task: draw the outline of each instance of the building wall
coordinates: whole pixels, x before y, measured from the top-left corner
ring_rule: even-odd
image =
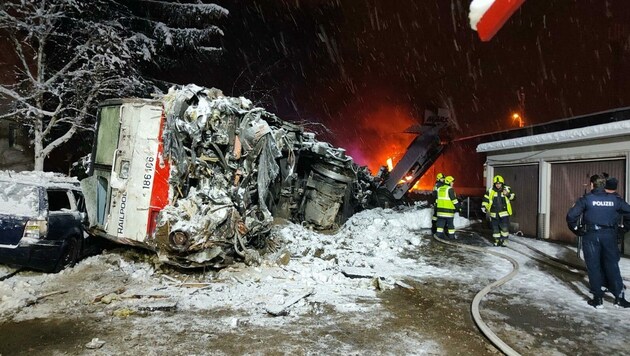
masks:
[[[513,214],[510,219],[511,225],[511,231],[515,233],[519,232],[526,236],[536,236],[538,227],[538,215],[539,197],[538,193],[539,187],[539,167],[537,163],[513,166],[497,166],[494,170],[495,174],[501,175],[505,180],[505,184],[510,186],[516,197],[512,202],[513,210]]]
[[[568,210],[578,198],[590,191],[590,176],[603,172],[607,172],[611,176],[619,179],[619,187],[618,192],[624,195],[625,175],[625,168],[626,164],[625,159],[615,158],[617,159],[598,159],[583,161],[561,162],[551,164],[551,170],[550,189],[552,193],[552,198],[550,202],[549,217],[549,239],[574,243],[576,238],[574,234],[568,230],[566,222],[566,213]]]
[[[19,171],[32,170],[34,166],[34,158],[32,152],[25,143],[29,143],[27,139],[22,133],[21,128],[12,123],[7,120],[0,120],[0,170],[8,170]]]
[[[630,154],[630,135],[594,140],[586,140],[578,142],[542,145],[502,151],[488,152],[488,171],[487,184],[494,172],[511,166],[514,167],[525,164],[538,164],[538,220],[536,237],[566,242],[574,242],[575,238],[566,225],[566,214],[570,206],[583,194],[590,175],[604,171],[620,180],[619,193],[628,201],[628,158]],[[518,199],[514,203],[515,210],[526,209]]]
[[[5,119],[0,119],[0,170],[9,170],[20,171],[33,169],[33,153],[29,141],[22,128]],[[7,36],[0,32],[0,84],[14,84],[15,80],[14,72],[15,66],[19,63],[12,46]],[[0,115],[10,112],[11,102],[10,98],[0,96]]]

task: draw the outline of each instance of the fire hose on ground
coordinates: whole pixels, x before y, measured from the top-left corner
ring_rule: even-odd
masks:
[[[434,236],[437,241],[450,245],[468,249],[475,251],[494,255],[507,260],[511,263],[513,267],[512,271],[508,274],[485,287],[475,295],[471,307],[471,312],[475,323],[480,330],[486,337],[491,342],[504,354],[510,356],[521,355],[513,349],[497,336],[488,326],[483,320],[479,312],[479,305],[481,301],[492,289],[501,285],[512,279],[518,272],[519,268],[518,261],[504,254],[478,247],[465,245],[451,242]]]

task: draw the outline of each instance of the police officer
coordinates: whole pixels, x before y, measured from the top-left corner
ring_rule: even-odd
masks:
[[[604,189],[606,193],[614,194],[618,194],[617,191],[618,183],[618,179],[613,177],[606,177],[606,181]],[[622,241],[626,231],[625,220],[628,218],[624,216],[620,216],[620,220],[617,227],[617,243],[619,247],[620,240]],[[605,291],[609,290],[609,286],[610,284],[608,280],[603,280],[603,290]],[[625,291],[625,285],[624,288]]]
[[[505,184],[504,178],[500,175],[493,176],[493,186],[488,189],[482,200],[482,211],[485,215],[489,211],[492,226],[494,243],[495,246],[506,246],[509,234],[509,217],[512,213],[511,201],[515,199],[515,193],[512,192],[510,187]]]
[[[454,213],[461,210],[460,204],[452,187],[454,179],[451,175],[444,178],[444,184],[437,189],[437,214],[436,233],[438,237],[444,237],[445,234],[449,238],[455,238]]]
[[[608,193],[604,190],[606,179],[604,175],[595,175],[590,178],[591,192],[578,199],[568,212],[566,218],[569,228],[577,234],[582,233],[578,223],[580,216],[582,216],[584,236],[582,245],[591,291],[593,298],[588,304],[598,309],[603,307],[603,293],[602,286],[607,280],[609,289],[615,297],[615,306],[626,308],[630,307],[630,303],[624,299],[624,288],[618,264],[619,258],[619,250],[617,246],[617,225],[620,213],[625,214],[630,213],[630,205],[623,200],[618,194]]]
[[[432,219],[432,234],[435,234],[437,230],[437,224],[436,226],[437,220],[437,192],[438,188],[442,186],[444,183],[444,177],[443,173],[438,173],[436,176],[436,181],[434,185],[433,192],[434,203],[434,207]]]
[[[605,187],[605,191],[608,193],[616,193],[618,185],[618,181],[617,179],[613,177],[610,177],[606,179]]]

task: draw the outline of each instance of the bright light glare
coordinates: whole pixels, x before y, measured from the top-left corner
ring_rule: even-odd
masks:
[[[391,172],[393,169],[393,162],[392,158],[388,158],[387,160],[387,164],[388,170],[389,171]]]
[[[521,117],[519,113],[513,113],[512,116],[512,122],[516,122],[517,126],[520,127],[524,127],[525,123],[523,118]]]

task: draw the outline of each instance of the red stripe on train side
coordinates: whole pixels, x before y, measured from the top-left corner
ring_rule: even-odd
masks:
[[[156,226],[156,219],[159,212],[168,204],[169,194],[169,188],[170,166],[168,160],[165,160],[163,154],[163,131],[165,123],[165,114],[163,110],[160,121],[160,128],[158,136],[158,149],[155,161],[156,162],[154,170],[152,191],[151,196],[149,213],[147,225],[147,232],[148,236],[152,235]]]

